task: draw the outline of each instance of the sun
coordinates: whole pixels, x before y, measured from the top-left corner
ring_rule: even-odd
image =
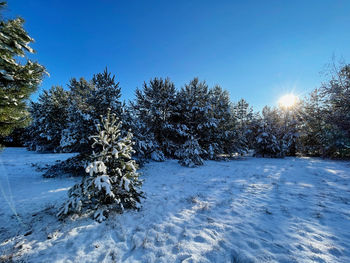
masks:
[[[290,108],[294,106],[299,100],[298,96],[295,95],[291,93],[292,94],[287,94],[283,96],[279,99],[278,103],[280,106],[281,107],[286,108]]]

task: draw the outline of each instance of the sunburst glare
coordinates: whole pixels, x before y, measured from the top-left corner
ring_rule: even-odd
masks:
[[[279,106],[285,108],[290,108],[294,106],[299,100],[298,96],[295,95],[291,93],[292,94],[287,94],[281,97],[278,102]]]

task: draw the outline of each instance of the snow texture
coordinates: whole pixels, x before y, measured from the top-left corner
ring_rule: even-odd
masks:
[[[344,262],[350,262],[350,166],[348,162],[323,160],[314,158],[287,158],[283,159],[243,158],[227,162],[207,161],[203,166],[193,169],[182,167],[174,160],[147,163],[141,170],[145,181],[143,187],[147,196],[140,211],[128,211],[123,214],[111,214],[108,219],[100,224],[89,218],[71,218],[59,222],[55,216],[57,208],[62,204],[67,188],[76,182],[72,178],[43,179],[30,164],[34,162],[51,163],[56,159],[68,158],[68,154],[37,154],[18,148],[5,150],[0,156],[1,163],[0,230],[0,259],[29,262]]]

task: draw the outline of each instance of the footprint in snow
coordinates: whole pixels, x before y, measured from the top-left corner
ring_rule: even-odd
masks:
[[[255,249],[259,249],[259,245],[254,242],[250,241],[245,242],[247,243],[250,248]]]
[[[311,245],[309,245],[308,248],[311,252],[318,254],[322,254],[322,251],[319,249]]]
[[[194,239],[195,242],[200,243],[205,243],[206,241],[203,237],[199,236],[196,236]]]
[[[333,248],[328,249],[328,252],[333,255],[337,257],[343,256],[342,255],[341,250],[340,252],[337,248],[333,247]]]
[[[183,262],[188,259],[191,258],[191,255],[187,254],[182,254],[184,255],[179,255],[176,260],[176,262]]]

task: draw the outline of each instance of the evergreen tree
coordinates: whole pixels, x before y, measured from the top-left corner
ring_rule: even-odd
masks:
[[[299,100],[291,107],[281,107],[279,111],[280,121],[280,138],[283,143],[283,152],[288,156],[294,156],[297,154],[300,137],[300,131],[301,109],[301,104]]]
[[[0,137],[0,145],[2,145],[6,147],[21,147],[25,146],[26,138],[26,128],[17,128],[13,130],[11,134],[5,137]]]
[[[212,127],[211,132],[212,132],[210,140],[211,144],[207,150],[209,159],[215,159],[219,154],[223,154],[244,153],[246,150],[246,145],[245,139],[239,132],[239,124],[233,110],[233,106],[231,102],[230,103],[229,93],[218,86],[213,87],[209,92],[210,98],[210,108],[209,113],[212,117],[212,122],[214,122],[218,125]],[[212,149],[216,149],[213,155]]]
[[[36,90],[46,72],[43,66],[26,58],[26,53],[34,53],[34,50],[28,45],[34,41],[23,28],[24,20],[21,18],[6,20],[0,15],[0,136],[3,137],[9,135],[15,127],[23,127],[27,125],[29,121],[29,114],[27,110],[27,101],[32,93]],[[2,12],[6,2],[0,2],[0,12]],[[17,57],[23,57],[25,62],[21,64],[20,61],[16,60]]]
[[[315,89],[309,96],[306,100],[303,101],[302,110],[301,117],[302,115],[301,137],[300,139],[301,149],[304,154],[312,156],[323,156],[324,154],[325,142],[326,144],[325,129],[326,125],[324,115],[324,104],[321,97],[319,89]]]
[[[282,137],[284,148],[283,150],[286,156],[296,156],[298,149],[299,151],[298,147],[300,136],[300,134],[299,129],[300,131],[299,123],[299,119],[293,116],[293,112],[286,112],[284,118],[287,120],[283,121],[286,123],[285,124],[283,131],[283,135]]]
[[[176,155],[179,159],[179,163],[184,166],[186,166],[191,168],[195,167],[199,165],[203,165],[203,158],[202,160],[201,156],[203,153],[203,151],[199,145],[197,140],[192,137],[190,139],[186,141],[176,153]]]
[[[37,102],[32,102],[30,110],[32,119],[32,122],[27,131],[29,135],[26,144],[29,149],[39,151],[49,151],[60,152],[61,150],[60,144],[61,138],[61,134],[67,125],[67,117],[68,97],[69,93],[59,86],[54,86],[49,91],[45,90],[39,97]]]
[[[89,155],[91,152],[91,142],[89,138],[94,132],[94,128],[100,117],[107,115],[107,109],[109,109],[120,118],[122,111],[122,103],[120,102],[121,90],[118,83],[115,82],[115,76],[110,74],[106,69],[103,73],[99,73],[93,76],[91,83],[82,78],[79,81],[73,78],[69,83],[70,92],[68,114],[68,126],[62,133],[61,147],[67,151],[71,151],[78,152],[84,155]]]
[[[253,127],[252,127],[254,115],[253,116],[253,111],[252,107],[250,107],[247,101],[246,102],[243,98],[233,105],[233,113],[234,117],[236,120],[236,125],[237,135],[240,139],[242,146],[242,148],[246,151],[247,151],[249,147],[250,149],[253,145],[249,142],[252,141],[254,137],[252,133],[253,133]]]
[[[301,136],[301,148],[304,154],[316,156],[342,158],[350,158],[350,105],[350,65],[343,64],[339,69],[333,62],[333,68],[330,81],[322,85],[322,87],[313,91],[303,104],[302,111],[302,115],[303,123],[301,127],[302,131]]]
[[[262,121],[258,130],[258,134],[256,138],[255,152],[256,156],[269,157],[281,157],[281,146],[276,137],[273,133],[273,129],[270,125],[270,124],[265,121]]]
[[[79,154],[51,167],[44,175],[44,177],[55,177],[63,173],[77,175],[82,175],[86,164],[92,152],[91,146],[93,142],[90,138],[94,134],[95,126],[99,122],[98,118],[107,114],[108,109],[114,114],[121,118],[123,110],[123,106],[120,100],[120,90],[119,83],[115,83],[115,76],[110,74],[106,69],[103,73],[99,73],[93,76],[93,80],[89,82],[82,78],[80,80],[72,79],[69,86],[70,90],[67,124],[67,128],[62,131],[62,137],[60,143],[62,150],[68,152],[78,152]]]
[[[175,146],[173,141],[175,128],[173,122],[175,108],[176,90],[174,85],[167,77],[164,81],[162,78],[155,78],[148,83],[150,84],[145,83],[142,90],[136,89],[136,101],[133,105],[134,113],[138,119],[138,122],[142,127],[143,136],[147,138],[146,142],[147,144],[152,143],[154,151],[150,154],[152,158],[160,161],[164,159],[164,155],[172,156],[175,150]],[[153,142],[148,141],[153,138],[155,138]]]
[[[67,111],[67,127],[62,132],[62,136],[61,140],[60,145],[62,149],[67,152],[72,152],[89,153],[91,146],[89,143],[89,136],[91,136],[94,130],[94,123],[91,115],[94,109],[93,106],[88,103],[88,101],[91,96],[94,87],[92,83],[87,81],[83,78],[77,79],[74,78],[70,80],[68,87],[70,91],[69,96],[68,103],[69,105]]]
[[[196,78],[179,91],[177,98],[177,108],[175,113],[176,121],[177,119],[176,129],[179,145],[182,145],[193,137],[198,139],[198,143],[203,150],[203,154],[207,155],[208,151],[213,145],[211,139],[214,129],[217,128],[218,123],[211,113],[211,106],[209,90],[207,84],[198,80],[198,78]],[[215,144],[214,148],[218,148]]]
[[[108,111],[107,117],[101,121],[101,125],[97,125],[98,133],[97,135],[92,136],[93,142],[92,147],[97,150],[91,156],[91,161],[86,168],[86,172],[90,175],[84,177],[81,183],[72,187],[69,192],[69,199],[58,213],[59,217],[65,215],[71,212],[79,213],[86,212],[90,210],[94,211],[94,218],[100,222],[105,220],[111,210],[123,212],[125,208],[138,209],[142,193],[140,189],[142,182],[140,181],[136,163],[130,158],[133,152],[132,145],[133,145],[131,132],[125,138],[120,138],[121,133],[120,129],[121,125],[115,114],[110,114]]]
[[[216,159],[222,154],[230,154],[238,152],[241,153],[245,151],[242,139],[237,132],[237,122],[233,113],[231,104],[228,92],[217,86],[210,90],[205,82],[201,82],[196,78],[180,90],[177,96],[177,107],[174,120],[179,145],[188,144],[192,137],[197,139],[201,152],[201,157],[209,159]],[[187,147],[180,146],[177,152],[179,156],[179,151],[183,150]]]
[[[276,109],[272,109],[269,107],[265,106],[262,111],[262,116],[257,133],[257,136],[255,140],[255,152],[257,156],[268,157],[283,157],[285,153],[285,146],[281,134],[280,118],[279,113]]]
[[[129,107],[125,107],[122,115],[123,125],[123,130],[126,131],[131,130],[134,135],[133,140],[135,143],[134,148],[135,152],[134,156],[138,159],[138,163],[142,163],[148,159],[152,159],[156,161],[163,161],[165,158],[163,153],[159,150],[160,148],[153,134],[143,121],[143,120],[138,117],[135,113],[135,106],[131,101]]]
[[[259,155],[274,157],[295,156],[297,152],[297,147],[299,139],[299,134],[300,126],[299,122],[300,116],[299,103],[290,108],[272,108],[265,106],[262,111],[262,116],[256,132],[255,147],[256,154]]]
[[[332,79],[322,87],[322,92],[324,97],[325,107],[325,114],[327,126],[327,146],[325,150],[327,156],[336,157],[350,157],[350,64],[344,65],[340,68],[335,67],[333,74]]]
[[[99,73],[94,75],[92,80],[93,88],[91,93],[87,101],[88,105],[94,107],[91,113],[92,117],[95,121],[99,120],[100,116],[105,116],[107,113],[107,109],[110,109],[110,111],[120,118],[122,111],[122,104],[120,100],[121,94],[121,89],[119,86],[119,82],[116,82],[115,75],[111,75],[111,74],[106,67],[103,73]]]

